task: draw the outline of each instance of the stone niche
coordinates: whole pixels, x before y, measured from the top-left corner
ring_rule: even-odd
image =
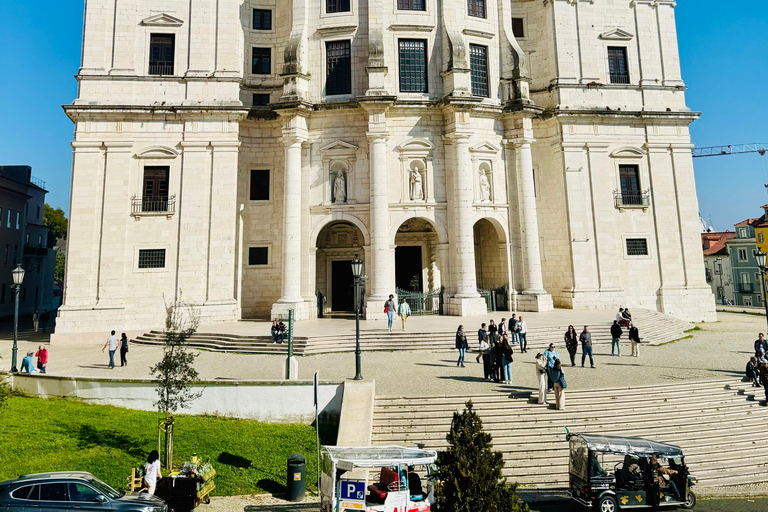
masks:
[[[396,148],[399,153],[401,184],[401,191],[400,204],[422,204],[427,203],[434,204],[435,200],[434,185],[434,177],[432,161],[432,153],[435,147],[428,139],[410,139],[401,144]]]
[[[497,159],[500,152],[500,147],[488,141],[485,141],[470,148],[472,163],[472,167],[474,171],[474,204],[493,204],[497,200],[495,192],[496,191],[494,171]]]
[[[338,140],[320,149],[322,161],[323,183],[323,205],[334,205],[355,204],[357,200],[356,186],[357,175],[356,170],[357,154],[359,147],[353,144]]]

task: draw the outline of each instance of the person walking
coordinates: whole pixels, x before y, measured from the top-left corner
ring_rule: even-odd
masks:
[[[629,339],[631,343],[632,353],[632,357],[639,357],[639,349],[640,343],[639,330],[633,323],[629,330]]]
[[[48,309],[44,309],[39,319],[40,325],[42,329],[42,332],[45,333],[48,320],[49,320],[49,314],[47,310]]]
[[[592,348],[592,343],[591,334],[588,330],[588,326],[586,324],[583,330],[579,337],[582,347],[582,367],[584,367],[585,360],[588,354],[590,360],[591,368],[595,368],[594,364]]]
[[[547,383],[548,392],[554,389],[554,380],[552,372],[553,367],[556,360],[559,360],[559,354],[555,348],[554,343],[550,343],[548,349],[544,352],[544,356],[547,362],[547,374],[548,378]]]
[[[46,368],[48,360],[48,352],[44,345],[39,345],[37,353],[35,355],[37,358],[37,366],[38,370],[42,373],[46,373]]]
[[[527,324],[521,315],[518,320],[517,327],[521,353],[527,353]]]
[[[127,366],[127,354],[129,350],[128,347],[128,338],[126,333],[122,333],[121,337],[120,348],[120,353],[121,367]]]
[[[480,328],[478,331],[478,338],[479,348],[476,360],[479,363],[482,356],[484,352],[483,343],[485,341],[487,341],[487,337],[486,324],[482,323]]]
[[[578,337],[572,324],[568,328],[564,336],[565,345],[571,359],[572,367],[575,367],[575,360],[576,354],[578,347]]]
[[[39,317],[40,317],[38,309],[36,308],[34,312],[32,317],[33,323],[34,332],[38,333],[39,323]]]
[[[388,331],[392,332],[393,323],[394,317],[397,307],[397,306],[394,300],[394,295],[390,294],[388,299],[385,303],[384,311],[387,316],[388,327]]]
[[[556,410],[563,410],[565,407],[565,398],[564,391],[567,386],[564,374],[562,370],[561,362],[558,358],[554,364],[551,372],[554,382],[554,387],[556,406]]]
[[[755,354],[757,355],[759,352],[768,353],[768,341],[764,339],[764,334],[759,332],[759,336],[757,340],[755,340],[754,345]]]
[[[546,399],[547,389],[547,363],[543,353],[537,353],[536,358],[535,370],[538,384],[538,404],[546,405],[547,403]]]
[[[518,343],[519,340],[517,330],[517,322],[516,314],[512,314],[512,316],[509,321],[508,326],[508,331],[511,338],[511,344]]]
[[[406,329],[406,322],[407,318],[411,315],[411,310],[409,304],[405,300],[405,298],[401,298],[401,301],[398,308],[398,315],[400,316],[402,323],[402,330],[405,331]]]
[[[149,454],[147,460],[144,466],[144,480],[149,494],[155,494],[156,485],[158,480],[162,478],[161,471],[161,465],[159,459],[159,454],[157,450],[152,450]]]
[[[468,344],[466,336],[463,325],[459,325],[458,330],[457,328],[455,347],[459,352],[459,357],[457,361],[457,367],[464,367],[465,357],[466,350],[468,349]]]
[[[113,329],[110,336],[102,349],[102,353],[107,347],[109,350],[109,368],[113,370],[115,366],[114,359],[115,352],[120,348],[120,342],[116,336]]]
[[[612,357],[614,354],[614,349],[616,349],[619,357],[621,357],[620,348],[620,339],[623,332],[618,322],[615,320],[610,330],[612,338]]]
[[[507,338],[501,338],[502,356],[502,383],[507,384],[512,384],[512,374],[511,374],[513,359],[513,350]]]

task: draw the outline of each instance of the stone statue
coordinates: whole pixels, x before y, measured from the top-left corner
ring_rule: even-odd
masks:
[[[488,177],[485,171],[480,171],[480,185],[481,199],[483,202],[491,200],[491,185]]]
[[[346,193],[346,180],[345,173],[341,170],[336,173],[334,181],[333,192],[333,203],[345,203],[347,194]]]
[[[421,174],[418,169],[412,169],[410,173],[410,200],[423,200],[424,198],[423,182]]]

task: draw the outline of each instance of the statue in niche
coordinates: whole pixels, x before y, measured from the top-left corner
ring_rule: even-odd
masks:
[[[424,196],[423,179],[420,171],[416,168],[412,168],[410,174],[410,200],[424,200]]]
[[[345,203],[347,198],[346,189],[346,177],[344,171],[340,170],[335,175],[333,187],[333,203]]]
[[[479,178],[480,179],[480,183],[481,201],[485,202],[489,202],[491,199],[491,186],[490,181],[487,175],[487,171],[481,170]]]

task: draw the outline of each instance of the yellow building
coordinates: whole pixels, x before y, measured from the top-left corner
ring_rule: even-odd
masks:
[[[756,245],[763,253],[768,253],[768,204],[762,206],[764,213],[753,225],[755,232]]]

